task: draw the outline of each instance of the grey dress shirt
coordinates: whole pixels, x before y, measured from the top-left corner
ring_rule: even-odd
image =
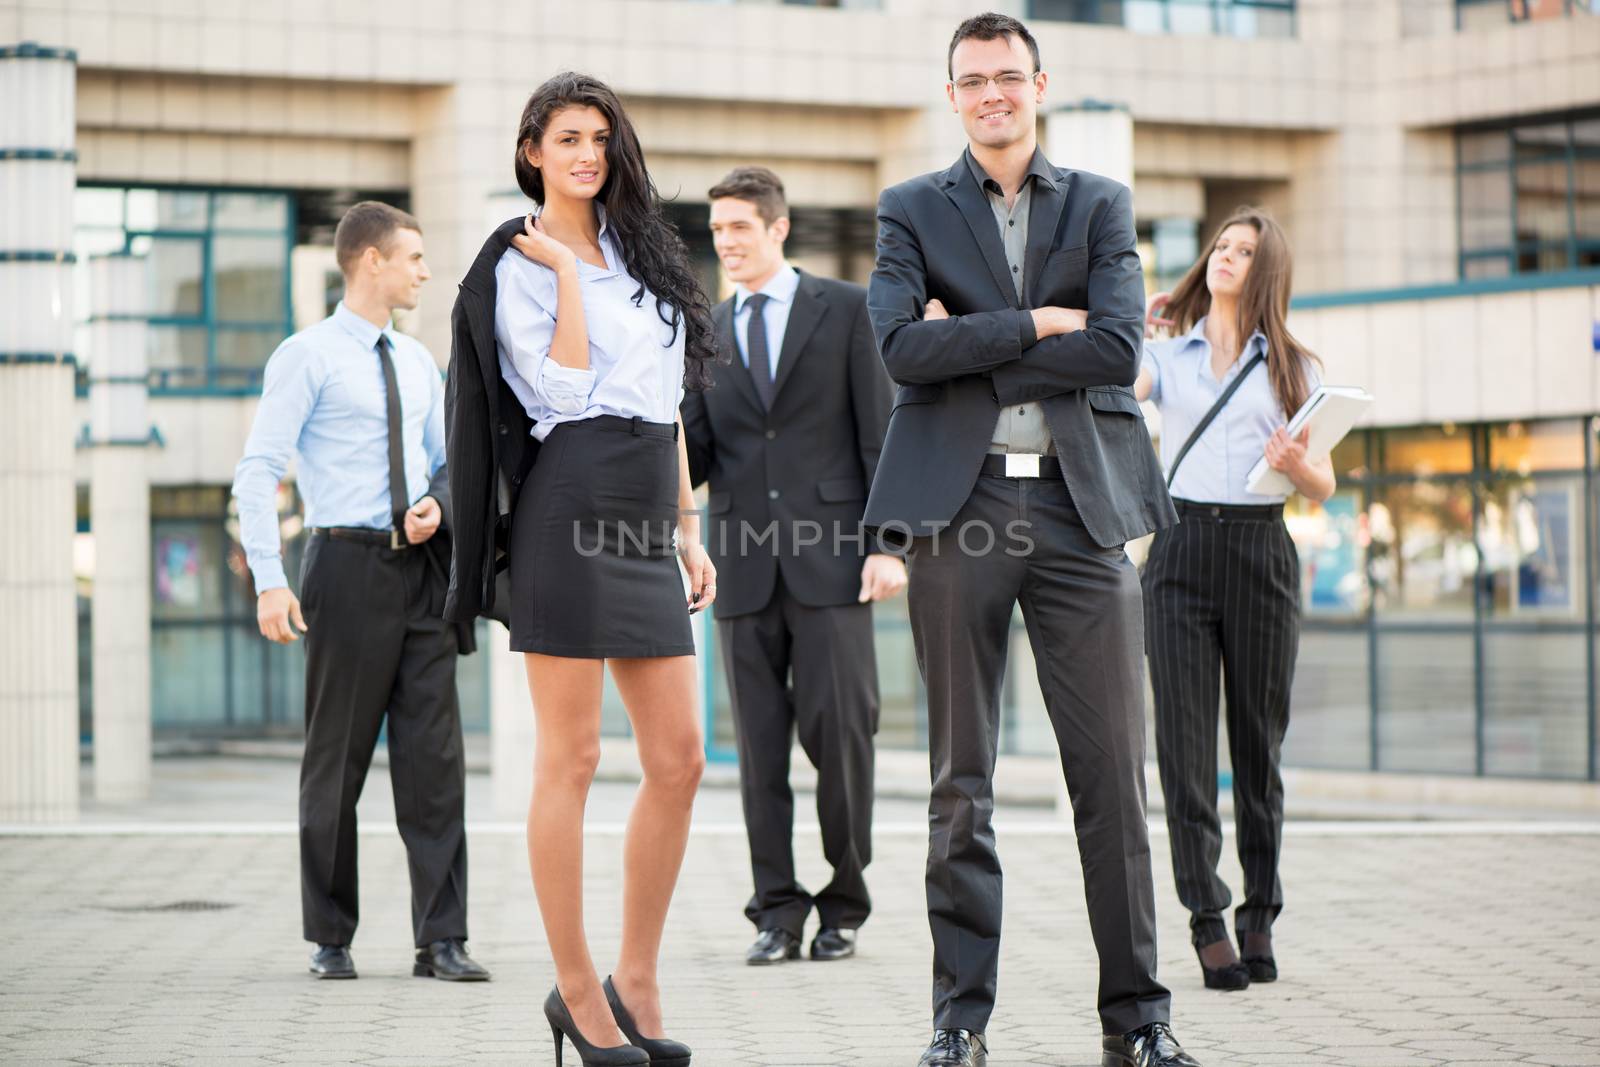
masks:
[[[993,210],[1019,302],[1023,299],[1025,284],[1025,260],[1033,177],[1032,170],[1026,175],[1012,206],[1008,209],[1002,187],[969,155],[973,174]],[[989,449],[990,453],[1056,454],[1041,404],[1034,402],[1006,405],[1000,412]]]

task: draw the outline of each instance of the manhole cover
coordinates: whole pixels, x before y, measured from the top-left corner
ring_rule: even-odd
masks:
[[[122,913],[202,912],[226,910],[238,906],[232,903],[202,900],[184,900],[169,903],[104,906],[101,910]]]

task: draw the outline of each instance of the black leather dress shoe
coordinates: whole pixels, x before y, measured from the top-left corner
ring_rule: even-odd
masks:
[[[357,975],[348,946],[325,944],[319,944],[317,950],[312,954],[309,970],[311,974],[320,979],[355,979]]]
[[[463,938],[451,938],[433,941],[427,947],[417,949],[413,972],[414,977],[433,977],[448,981],[486,981],[490,979],[490,973],[468,955]]]
[[[856,931],[842,928],[821,928],[814,938],[810,948],[810,959],[820,961],[838,960],[854,956],[856,949]]]
[[[981,1034],[962,1029],[937,1029],[932,1041],[919,1060],[917,1067],[985,1067],[987,1062],[985,1037]]]
[[[1277,980],[1278,974],[1275,958],[1270,955],[1250,955],[1243,957],[1242,961],[1248,970],[1249,975],[1252,981],[1262,983],[1269,983]]]
[[[746,952],[746,963],[752,965],[767,965],[800,958],[801,940],[780,927],[761,931],[757,939]]]
[[[1175,1038],[1169,1025],[1161,1022],[1155,1022],[1118,1037],[1104,1037],[1103,1042],[1102,1067],[1200,1067],[1199,1063],[1185,1052]]]

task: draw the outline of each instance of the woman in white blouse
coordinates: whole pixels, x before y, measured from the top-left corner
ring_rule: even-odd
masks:
[[[526,410],[541,446],[527,483],[518,496],[509,544],[512,648],[523,652],[537,723],[536,764],[528,827],[530,868],[557,975],[545,1007],[560,1063],[564,1034],[587,1064],[687,1067],[691,1050],[664,1037],[656,964],[666,915],[687,842],[692,803],[705,759],[695,697],[697,678],[689,616],[715,600],[715,572],[700,541],[678,408],[685,387],[705,388],[714,354],[708,307],[678,235],[664,219],[633,128],[612,90],[590,77],[562,73],[541,86],[527,104],[520,123],[515,167],[519,186],[541,207],[496,266],[495,332],[501,375]],[[586,796],[597,767],[603,671],[607,664],[633,724],[643,775],[624,842],[621,951],[611,978],[600,981],[585,939],[582,900],[583,815]],[[689,577],[687,597],[677,563],[680,558]]]
[[[1178,896],[1191,913],[1191,933],[1207,988],[1237,989],[1278,976],[1270,930],[1284,903],[1279,875],[1283,814],[1280,750],[1287,726],[1299,628],[1299,562],[1282,517],[1284,496],[1251,494],[1246,485],[1249,471],[1262,456],[1310,500],[1324,501],[1335,489],[1331,461],[1307,457],[1305,436],[1290,437],[1283,427],[1318,384],[1318,361],[1285,327],[1291,283],[1291,254],[1279,225],[1263,210],[1243,207],[1223,223],[1211,245],[1174,289],[1151,299],[1150,323],[1174,328],[1172,338],[1148,345],[1134,394],[1153,401],[1162,415],[1161,452],[1181,523],[1157,534],[1143,572],[1147,649],[1156,707],[1156,741]],[[1237,954],[1224,920],[1231,893],[1216,871],[1223,843],[1217,805],[1218,698],[1224,685],[1239,858],[1244,874],[1244,899],[1234,914]],[[1210,424],[1183,450],[1212,407],[1236,381],[1239,385]]]

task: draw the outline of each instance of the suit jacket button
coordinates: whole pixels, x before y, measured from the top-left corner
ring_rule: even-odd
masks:
[[[499,424],[498,431],[500,435],[507,435],[509,431],[507,426],[503,423]]]
[[[780,496],[780,492],[776,488],[768,491],[768,495],[769,500],[777,500]]]
[[[765,436],[767,440],[774,440],[777,435],[775,430],[770,429],[766,431]]]

